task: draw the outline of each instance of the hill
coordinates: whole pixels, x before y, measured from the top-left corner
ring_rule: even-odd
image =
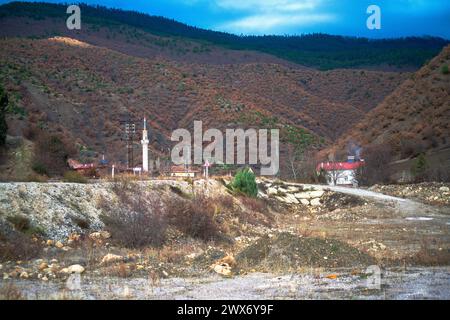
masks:
[[[322,144],[332,141],[364,117],[365,112],[373,107],[377,100],[389,93],[405,79],[408,75],[389,72],[341,70],[324,73],[319,71],[290,68],[282,65],[263,63],[223,65],[180,63],[165,59],[148,59],[131,56],[106,48],[96,46],[70,38],[56,37],[47,39],[11,39],[1,40],[0,60],[1,64],[0,80],[10,93],[10,135],[23,135],[32,126],[43,128],[60,133],[76,143],[80,149],[91,150],[95,153],[105,152],[112,158],[123,159],[123,122],[129,117],[139,124],[144,115],[148,117],[151,130],[153,152],[160,153],[169,147],[168,137],[173,129],[191,127],[194,120],[202,120],[205,127],[214,127],[222,129],[229,125],[253,126],[259,124],[282,126],[292,126],[305,129],[323,140]],[[378,98],[369,100],[367,92]]]
[[[416,68],[421,66],[424,62],[433,57],[449,42],[443,39],[430,37],[416,37],[396,39],[372,40],[364,38],[345,37],[322,34],[313,34],[297,36],[240,36],[193,27],[166,18],[153,16],[141,13],[80,4],[83,17],[83,24],[93,26],[95,31],[107,32],[107,38],[125,38],[128,44],[143,43],[146,49],[137,54],[146,55],[150,52],[172,49],[185,60],[197,55],[206,56],[218,47],[236,50],[247,50],[260,52],[299,64],[319,68],[323,70],[339,68],[378,66],[404,68]],[[64,5],[44,3],[14,2],[0,6],[0,20],[2,24],[0,35],[56,36],[69,36],[64,22],[67,17]],[[243,59],[248,61],[248,57],[244,59],[241,54],[237,54],[236,60]],[[21,23],[11,26],[11,20]],[[143,33],[152,34],[143,39]],[[5,29],[5,19],[9,27]]]
[[[368,113],[362,121],[340,139],[332,148],[328,149],[325,153],[339,152],[346,149],[349,143],[355,143],[368,150],[376,148],[383,149],[389,154],[389,159],[396,160],[414,158],[423,153],[427,153],[433,169],[444,171],[448,180],[448,169],[450,165],[447,160],[442,161],[442,155],[448,154],[447,150],[450,146],[450,76],[449,72],[450,58],[450,46],[446,46],[441,53],[408,79],[384,99],[382,103]],[[404,167],[400,170],[409,171],[415,162],[400,161],[392,165],[397,168]]]
[[[221,34],[228,39],[236,39],[233,46],[209,38],[214,32],[189,27],[167,19],[129,12],[98,7],[83,7],[83,28],[78,31],[68,31],[65,24],[65,7],[60,5],[23,3],[11,3],[0,7],[0,35],[4,37],[0,42],[0,82],[10,94],[9,117],[10,136],[24,136],[30,140],[35,128],[59,135],[76,146],[81,158],[88,161],[105,153],[110,160],[125,161],[123,134],[124,123],[128,118],[139,125],[144,115],[149,119],[152,155],[166,157],[171,133],[176,128],[191,128],[194,120],[202,120],[205,127],[276,127],[282,129],[282,140],[295,144],[292,132],[305,133],[313,137],[315,149],[332,145],[349,130],[353,131],[357,124],[410,76],[408,72],[395,72],[388,59],[382,58],[378,62],[366,60],[361,66],[361,51],[353,45],[362,39],[344,38],[352,54],[345,55],[360,69],[336,69],[324,71],[294,63],[295,59],[286,60],[275,53],[269,54],[261,48],[236,46],[247,38]],[[421,38],[383,41],[368,41],[371,48],[398,56],[398,49],[407,44],[409,54],[417,48],[436,48],[444,43],[440,39]],[[295,38],[301,42],[317,37],[325,47],[315,49],[312,41],[291,48],[305,52],[311,50],[327,64],[334,60],[324,52],[340,52],[334,43],[337,37],[312,35]],[[282,174],[289,176],[290,169],[286,169],[289,149],[284,142],[282,149]],[[290,40],[283,37],[274,37],[282,42]],[[325,66],[312,63],[317,69]],[[202,40],[200,34],[208,34]],[[262,41],[266,37],[254,37]],[[410,65],[402,68],[414,68]]]
[[[450,146],[450,129],[449,125],[450,113],[450,76],[448,70],[450,62],[450,45],[428,64],[422,68],[386,97],[382,103],[370,112],[358,125],[342,138],[339,145],[343,146],[349,139],[357,140],[361,145],[388,143],[393,149],[397,157],[408,157],[424,150],[443,148]],[[417,150],[410,150],[411,143]]]

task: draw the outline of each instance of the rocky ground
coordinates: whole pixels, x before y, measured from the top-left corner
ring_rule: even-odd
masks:
[[[446,206],[450,206],[450,183],[434,183],[426,182],[424,183],[415,184],[393,185],[376,185],[370,188],[370,190],[390,195],[397,197],[405,198],[415,200],[432,205]]]
[[[139,182],[139,187],[153,197],[185,197],[200,190],[215,198],[215,218],[226,236],[222,240],[208,241],[184,234],[175,228],[168,228],[169,237],[162,246],[131,249],[118,245],[115,234],[106,228],[102,220],[103,201],[115,202],[117,197],[110,183],[87,184],[33,183],[0,184],[1,253],[5,254],[7,234],[21,227],[22,232],[30,235],[37,254],[15,259],[2,258],[0,264],[0,299],[26,298],[79,298],[88,299],[135,298],[140,299],[213,297],[221,299],[226,291],[234,298],[292,298],[449,298],[450,287],[449,206],[433,206],[401,199],[361,192],[363,196],[333,191],[328,188],[262,180],[259,184],[261,200],[251,200],[237,196],[231,196],[220,180],[198,181],[179,181]],[[366,269],[374,264],[380,268],[386,282],[380,289],[367,291],[362,283],[372,274]],[[256,278],[259,286],[252,286]]]

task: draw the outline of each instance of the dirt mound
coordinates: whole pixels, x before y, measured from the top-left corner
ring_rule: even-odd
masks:
[[[248,268],[261,269],[273,272],[280,271],[287,271],[303,267],[323,267],[327,268],[336,267],[344,267],[367,266],[374,264],[374,259],[370,256],[340,241],[334,240],[314,238],[305,238],[287,233],[281,233],[274,237],[264,236],[238,254],[236,259],[240,268],[244,269]]]
[[[349,208],[363,205],[367,202],[359,197],[342,193],[326,192],[321,199],[322,207],[329,210],[333,210],[337,208]]]

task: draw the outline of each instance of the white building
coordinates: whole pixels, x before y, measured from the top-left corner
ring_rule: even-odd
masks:
[[[141,142],[142,146],[142,153],[143,151],[142,158],[143,163],[142,165],[142,169],[144,173],[147,173],[149,170],[148,150],[149,138],[148,140],[147,124],[145,116],[144,119],[144,123],[143,134]]]
[[[350,156],[347,162],[323,162],[318,165],[316,169],[317,173],[324,172],[328,185],[348,185],[357,186],[358,184],[356,174],[358,169],[364,165],[364,160],[355,161],[353,157]]]

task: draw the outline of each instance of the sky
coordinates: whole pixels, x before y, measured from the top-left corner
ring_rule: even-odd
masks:
[[[450,39],[450,0],[83,0],[82,2],[129,10],[133,10],[174,19],[187,24],[203,28],[237,34],[254,35],[272,34],[281,35],[295,35],[318,32],[341,35],[358,36],[373,38],[386,38],[408,36],[420,36],[425,35],[438,36]],[[378,5],[381,10],[381,30],[368,30],[366,22],[369,16],[366,11],[370,5]],[[48,2],[58,2],[65,3],[69,1],[46,0]],[[11,1],[0,0],[0,4]]]

